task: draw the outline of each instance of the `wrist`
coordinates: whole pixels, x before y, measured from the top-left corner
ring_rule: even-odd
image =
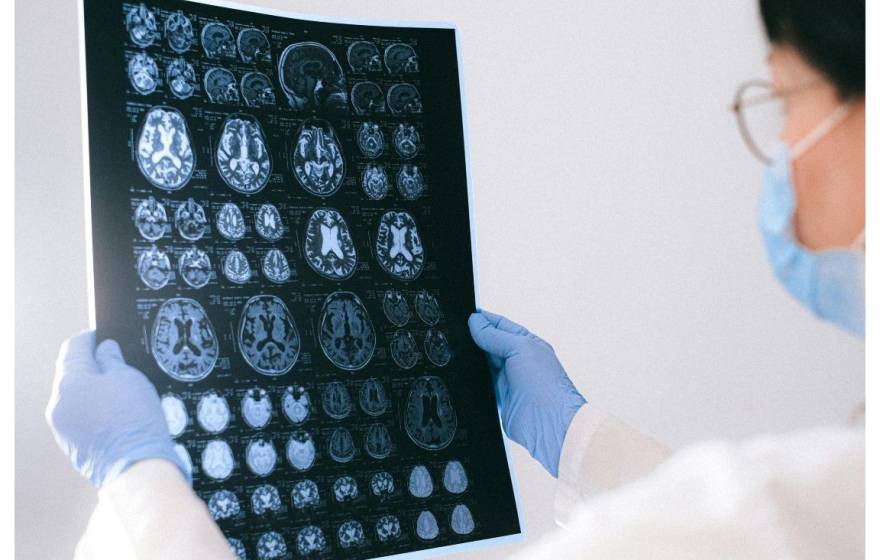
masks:
[[[170,439],[166,441],[151,442],[141,444],[119,454],[119,458],[109,463],[103,473],[94,473],[101,476],[89,477],[95,485],[101,488],[119,478],[125,474],[138,463],[151,460],[158,460],[164,463],[169,463],[177,467],[181,475],[188,485],[192,486],[192,474],[175,451],[173,444]]]

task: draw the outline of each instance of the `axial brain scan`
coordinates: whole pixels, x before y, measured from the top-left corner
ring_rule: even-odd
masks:
[[[140,3],[139,5],[130,9],[126,15],[125,21],[126,29],[132,42],[136,45],[143,48],[150,47],[159,35],[158,29],[154,13],[144,4]]]
[[[453,531],[460,535],[465,535],[471,533],[475,527],[474,521],[471,513],[467,506],[463,504],[456,505],[451,514],[450,525]]]
[[[240,512],[240,505],[237,497],[233,492],[224,489],[214,492],[208,500],[208,509],[213,519],[217,520],[228,519],[237,516]]]
[[[444,332],[438,329],[431,328],[427,330],[424,342],[424,347],[426,355],[433,364],[440,367],[445,366],[450,360],[452,356],[451,350],[446,336]]]
[[[323,197],[330,196],[338,190],[341,185],[345,170],[342,152],[333,130],[328,122],[312,119],[304,122],[299,131],[295,149],[292,155],[291,162],[294,174],[297,180],[308,193]]]
[[[291,276],[291,270],[288,261],[282,252],[278,249],[272,248],[263,256],[262,263],[262,271],[266,278],[272,282],[280,284],[287,282]]]
[[[178,443],[174,447],[175,453],[184,465],[186,472],[192,474],[193,470],[193,465],[192,460],[189,453],[186,448],[182,444]]]
[[[171,263],[167,254],[153,245],[149,249],[142,252],[138,258],[137,267],[139,276],[144,284],[151,289],[156,290],[163,288],[169,281],[171,274]]]
[[[350,395],[345,385],[338,381],[332,382],[326,385],[322,393],[322,406],[325,413],[330,417],[337,420],[345,418],[351,413],[352,407],[352,403]]]
[[[302,386],[287,387],[282,397],[282,408],[285,415],[291,423],[297,425],[302,423],[309,417],[311,410],[311,402],[308,391]]]
[[[246,464],[253,474],[263,477],[269,475],[274,469],[277,459],[277,453],[271,441],[261,439],[249,442],[246,449]]]
[[[239,32],[237,39],[237,45],[242,62],[246,63],[265,62],[271,61],[271,53],[269,41],[266,36],[261,30],[254,28],[246,28]]]
[[[335,428],[328,438],[327,443],[328,452],[333,460],[339,463],[346,463],[352,460],[356,453],[354,441],[350,432],[345,428]]]
[[[388,89],[387,96],[387,105],[393,115],[400,115],[417,114],[422,112],[422,104],[420,95],[417,89],[411,84],[395,84]]]
[[[347,103],[347,98],[344,73],[335,55],[325,46],[315,42],[301,42],[286,46],[279,60],[278,73],[282,88],[288,100],[290,107],[296,110],[344,110]]]
[[[257,542],[257,554],[258,560],[277,560],[287,558],[287,546],[283,536],[279,533],[272,530],[261,535]]]
[[[393,360],[397,365],[403,369],[410,369],[415,366],[419,358],[419,353],[416,341],[412,334],[408,331],[402,330],[398,330],[392,335],[392,339],[390,345],[390,352]]]
[[[246,229],[244,217],[238,206],[233,203],[226,202],[217,213],[216,220],[217,231],[225,238],[231,241],[237,241],[244,237]]]
[[[223,260],[223,272],[225,277],[231,282],[235,284],[242,284],[246,283],[250,280],[252,272],[248,261],[245,255],[240,250],[232,250],[227,254]]]
[[[134,221],[137,228],[142,237],[149,241],[155,241],[159,239],[164,235],[165,229],[168,219],[164,206],[156,200],[152,195],[140,202],[135,211]]]
[[[383,471],[375,474],[371,477],[370,488],[373,495],[380,498],[384,498],[392,495],[395,491],[395,486],[393,477],[387,472]]]
[[[424,188],[424,180],[418,166],[410,164],[404,164],[399,171],[397,177],[397,188],[402,197],[406,200],[414,200],[418,198],[422,195]]]
[[[324,301],[319,321],[318,339],[325,356],[336,366],[344,370],[355,371],[364,367],[372,357],[376,346],[376,334],[371,320],[365,307],[359,298],[352,292],[338,291],[329,295]]]
[[[269,395],[265,389],[259,388],[253,388],[248,390],[242,400],[241,407],[243,418],[247,425],[254,429],[261,429],[267,425],[271,419],[272,415],[272,405]]]
[[[150,342],[152,354],[161,370],[177,381],[186,382],[194,382],[205,378],[211,371],[216,363],[219,353],[218,340],[213,327],[203,307],[195,300],[183,298],[173,298],[164,302],[158,309],[153,324]]]
[[[382,165],[369,164],[364,169],[361,180],[361,185],[363,190],[367,197],[373,200],[381,200],[388,194],[390,186],[387,173]]]
[[[185,430],[188,423],[188,415],[183,400],[176,395],[168,393],[161,398],[161,404],[168,428],[171,435],[175,438],[181,435]]]
[[[137,159],[140,170],[150,183],[164,190],[175,191],[184,186],[192,176],[195,164],[195,160],[186,123],[182,114],[178,111],[169,107],[157,106],[147,112],[139,135],[137,147]]]
[[[254,118],[243,115],[236,115],[225,120],[219,140],[216,153],[216,160],[218,172],[226,184],[235,191],[245,194],[254,194],[263,189],[268,182],[272,167],[271,159],[261,126]]]
[[[259,373],[270,376],[286,374],[294,365],[299,355],[301,343],[299,332],[292,316],[285,303],[278,297],[271,295],[259,295],[251,298],[246,302],[242,310],[239,326],[239,345],[241,352],[247,363]]]
[[[401,292],[394,290],[387,290],[383,299],[383,310],[387,319],[395,326],[402,327],[410,320],[411,316],[410,308]]]
[[[195,92],[197,80],[194,67],[183,58],[179,57],[171,61],[166,68],[166,83],[174,96],[180,99],[187,99]]]
[[[276,512],[280,510],[282,505],[280,495],[276,487],[269,484],[265,484],[256,488],[251,495],[251,506],[255,514],[260,515],[270,512]]]
[[[362,154],[368,158],[376,158],[383,152],[385,142],[383,134],[378,124],[366,121],[359,127],[356,139],[359,148]]]
[[[424,510],[419,515],[416,522],[416,533],[419,538],[425,540],[432,540],[439,535],[439,529],[437,521],[434,515],[429,510]]]
[[[230,550],[236,558],[238,560],[247,560],[247,554],[245,546],[241,540],[236,538],[230,538],[228,539]]]
[[[395,515],[384,515],[377,520],[375,527],[376,535],[379,541],[384,543],[398,539],[401,535],[401,528],[399,520]]]
[[[384,459],[390,455],[392,446],[390,433],[384,425],[376,423],[369,426],[364,437],[364,448],[368,455],[375,459]]]
[[[420,135],[414,125],[406,123],[399,123],[392,136],[394,146],[397,153],[404,158],[412,158],[418,151],[421,139]]]
[[[207,57],[212,58],[228,57],[235,57],[235,43],[231,30],[225,25],[217,22],[213,22],[203,26],[201,34],[201,43]]]
[[[357,498],[359,494],[357,483],[353,477],[349,476],[343,476],[336,479],[333,484],[334,497],[336,501],[341,503],[351,501]]]
[[[391,74],[398,74],[415,72],[419,71],[417,55],[412,47],[408,45],[400,43],[396,43],[389,46],[385,49],[384,58],[385,64]]]
[[[205,73],[204,80],[204,90],[211,102],[221,104],[236,104],[239,100],[239,94],[236,80],[232,72],[224,68],[212,68]]]
[[[310,507],[317,506],[320,501],[319,489],[316,483],[311,480],[306,479],[297,482],[293,487],[291,494],[291,501],[294,508],[301,510]]]
[[[468,486],[468,479],[463,466],[459,460],[450,460],[447,464],[444,470],[443,481],[444,488],[449,492],[453,494],[460,494],[466,491]]]
[[[423,465],[417,465],[410,471],[408,489],[412,496],[423,499],[429,497],[433,492],[433,480],[427,468]]]
[[[264,239],[271,242],[278,241],[283,236],[284,228],[280,213],[275,205],[268,203],[264,203],[258,209],[254,217],[255,229],[260,236]]]
[[[211,265],[210,260],[206,252],[196,247],[191,247],[183,252],[179,258],[178,272],[181,278],[191,287],[197,289],[204,287],[209,281],[211,277]]]
[[[145,53],[138,53],[131,58],[128,65],[128,75],[132,86],[136,91],[142,95],[147,95],[153,92],[158,85],[159,72],[158,67],[154,59]]]
[[[305,259],[311,268],[320,275],[333,280],[342,280],[348,278],[354,273],[358,258],[356,249],[347,223],[339,212],[331,208],[318,208],[312,213],[307,222],[303,247]]]
[[[299,530],[296,537],[297,549],[298,554],[302,556],[306,556],[323,551],[326,547],[326,540],[322,530],[318,527],[314,525],[309,525]]]
[[[378,49],[374,43],[366,41],[355,41],[347,48],[347,57],[349,65],[352,71],[356,73],[373,72],[382,70],[382,66],[380,54]]]
[[[364,531],[361,523],[355,520],[350,520],[341,524],[338,529],[337,534],[338,541],[341,548],[346,549],[354,548],[363,544],[365,537]]]
[[[209,477],[216,480],[224,480],[230,476],[234,468],[234,459],[232,451],[228,443],[224,440],[216,439],[209,442],[202,451],[201,460],[202,472]]]
[[[439,304],[435,296],[426,290],[422,290],[415,296],[414,304],[418,317],[425,323],[430,326],[436,325],[440,318],[440,309]]]
[[[249,72],[244,74],[241,80],[240,87],[243,100],[247,106],[254,107],[274,106],[277,102],[270,78],[261,72]]]
[[[379,416],[386,412],[391,405],[383,385],[377,378],[370,378],[365,381],[361,387],[359,397],[359,402],[362,410],[369,416]]]
[[[305,471],[312,467],[316,458],[316,448],[313,437],[307,432],[301,431],[297,431],[292,434],[288,440],[286,451],[286,455],[289,463],[298,471]]]
[[[167,41],[170,48],[177,53],[186,53],[195,42],[194,32],[191,20],[181,11],[177,11],[166,18],[164,28]]]
[[[188,198],[187,201],[179,205],[175,213],[175,225],[181,237],[189,241],[196,241],[202,238],[207,228],[207,219],[203,207],[192,198]]]
[[[211,434],[218,434],[224,431],[229,424],[231,417],[231,412],[228,403],[224,397],[220,395],[215,391],[211,391],[200,398],[197,407],[197,420],[202,429]]]
[[[443,449],[451,443],[457,428],[457,419],[447,387],[439,377],[433,376],[423,376],[415,380],[411,386],[405,407],[404,416],[404,425],[409,438],[419,447],[431,451]]]
[[[418,277],[423,268],[425,259],[424,250],[413,216],[405,211],[390,210],[383,215],[379,223],[376,241],[376,257],[382,269],[397,280],[410,281]]]
[[[359,82],[352,87],[351,96],[352,107],[357,115],[371,115],[377,113],[384,113],[386,108],[383,94],[379,86],[373,82]]]

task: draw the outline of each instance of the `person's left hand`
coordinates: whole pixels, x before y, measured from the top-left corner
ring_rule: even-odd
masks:
[[[114,340],[105,340],[95,349],[95,331],[87,331],[68,340],[62,345],[56,365],[56,373],[51,396],[46,411],[46,418],[60,447],[69,458],[75,469],[99,488],[137,461],[152,458],[168,460],[178,466],[186,479],[191,482],[191,474],[176,453],[164,416],[157,391],[143,373],[125,363],[119,346]]]

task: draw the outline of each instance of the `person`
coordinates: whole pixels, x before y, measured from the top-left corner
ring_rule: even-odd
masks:
[[[569,378],[550,345],[524,327],[496,314],[480,310],[468,319],[473,340],[488,355],[505,435],[527,449],[558,481],[555,508],[561,531],[548,535],[521,553],[522,558],[858,558],[864,556],[864,426],[861,412],[849,424],[760,437],[741,442],[711,441],[674,452],[586,401]],[[749,148],[767,165],[759,202],[759,225],[773,273],[789,293],[819,318],[864,337],[865,192],[864,1],[760,0],[760,10],[771,48],[768,58],[772,84],[749,83],[741,89],[734,106],[739,116],[762,103],[783,103],[784,122],[778,147],[768,154],[747,125],[741,128]],[[96,343],[93,331],[70,339],[61,349],[47,418],[59,444],[78,471],[100,488],[100,502],[77,549],[78,558],[234,558],[223,536],[189,486],[190,467],[175,453],[155,390],[141,372],[127,366],[115,341]],[[765,86],[765,94],[748,93]]]

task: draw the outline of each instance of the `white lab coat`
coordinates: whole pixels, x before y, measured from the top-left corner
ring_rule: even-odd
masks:
[[[580,410],[570,426],[561,456],[555,506],[557,521],[563,528],[524,549],[516,558],[649,559],[852,559],[864,557],[864,424],[803,431],[785,435],[764,436],[739,443],[720,441],[697,445],[672,454],[659,443],[589,404]],[[149,461],[135,465],[100,493],[100,500],[77,551],[77,560],[177,558],[191,560],[227,560],[226,542],[201,503],[167,462]]]

